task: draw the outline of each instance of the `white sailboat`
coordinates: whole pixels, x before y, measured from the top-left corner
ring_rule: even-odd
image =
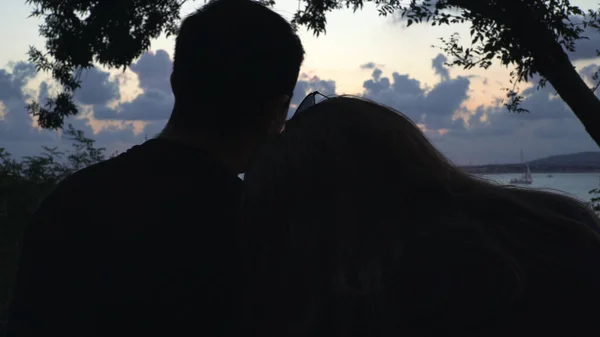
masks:
[[[529,167],[527,163],[524,163],[523,159],[523,152],[521,149],[521,163],[525,164],[526,168],[526,172],[522,174],[519,178],[512,179],[510,180],[510,184],[512,184],[531,185],[533,181],[532,175]]]

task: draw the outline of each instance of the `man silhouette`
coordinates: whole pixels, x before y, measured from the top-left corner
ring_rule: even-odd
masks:
[[[214,336],[235,335],[244,284],[236,233],[236,218],[241,199],[241,180],[236,176],[244,170],[254,152],[265,139],[281,131],[304,56],[302,44],[288,22],[267,7],[251,0],[216,0],[209,3],[183,21],[176,41],[173,71],[171,81],[175,102],[171,117],[162,133],[156,138],[134,147],[117,157],[79,171],[63,181],[42,204],[34,216],[23,243],[19,274],[9,315],[8,336],[102,336],[106,335],[157,336],[194,335]]]

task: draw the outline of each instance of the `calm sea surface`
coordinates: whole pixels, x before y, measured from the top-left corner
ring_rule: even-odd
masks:
[[[535,188],[545,188],[554,189],[562,192],[586,202],[587,202],[591,199],[590,190],[596,188],[600,188],[600,173],[554,173],[551,177],[547,174],[539,173],[533,173],[533,183],[526,187]],[[512,179],[520,176],[520,174],[494,174],[490,175],[483,175],[489,179],[499,183],[506,184]]]

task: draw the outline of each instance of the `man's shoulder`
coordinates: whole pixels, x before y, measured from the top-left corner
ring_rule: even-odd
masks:
[[[170,204],[180,208],[187,204],[214,205],[221,203],[229,205],[232,197],[238,199],[241,194],[241,180],[227,171],[204,154],[183,148],[178,145],[156,140],[135,147],[120,155],[77,171],[59,183],[43,204],[62,213],[66,211],[90,214],[97,216],[107,216],[112,212],[135,212],[142,208],[147,210],[154,209],[159,205],[167,212]],[[128,205],[127,210],[123,209],[122,205]]]
[[[76,171],[61,181],[56,188],[54,192],[64,194],[71,191],[76,192],[83,193],[91,191],[90,189],[102,188],[112,184],[117,180],[121,179],[127,172],[130,165],[128,158],[128,154],[126,153],[120,155],[86,167]],[[76,197],[76,193],[72,196]]]
[[[64,207],[90,208],[107,204],[113,205],[121,199],[128,202],[151,203],[159,199],[177,199],[177,203],[183,203],[192,193],[196,200],[211,199],[215,202],[225,199],[229,200],[232,196],[238,198],[242,188],[242,182],[238,177],[230,173],[203,152],[195,152],[171,143],[154,140],[135,147],[117,156],[76,171],[59,183],[48,199],[55,199]]]
[[[141,166],[135,163],[135,157],[126,152],[120,155],[78,170],[59,182],[50,194],[45,197],[32,217],[29,232],[36,232],[35,237],[43,236],[48,237],[61,237],[68,233],[91,232],[89,228],[98,218],[111,209],[110,205],[119,205],[126,197],[125,192],[131,190],[128,184],[129,178],[132,174],[127,172],[135,172],[136,168],[130,166]]]
[[[121,186],[126,190],[128,178],[134,172],[142,173],[136,167],[142,164],[130,153],[132,149],[119,155],[97,163],[85,167],[74,172],[59,182],[53,190],[45,199],[40,208],[51,207],[56,210],[75,209],[81,209],[88,208],[92,205],[98,205],[98,201],[106,197],[108,191],[115,191],[116,186]],[[119,192],[112,195],[118,196]]]

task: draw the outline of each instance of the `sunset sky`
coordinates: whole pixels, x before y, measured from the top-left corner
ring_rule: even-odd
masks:
[[[329,15],[326,35],[316,37],[304,30],[299,32],[307,53],[293,103],[298,103],[306,93],[316,89],[325,94],[351,94],[362,95],[398,109],[422,126],[428,136],[449,158],[459,164],[476,164],[518,161],[521,148],[527,160],[555,154],[598,150],[596,146],[570,111],[554,94],[551,86],[543,91],[528,88],[525,106],[532,112],[524,115],[509,114],[498,102],[503,96],[502,88],[508,85],[509,71],[496,65],[490,69],[466,71],[443,66],[445,58],[434,45],[439,44],[438,38],[458,32],[468,39],[468,26],[434,27],[423,24],[409,27],[396,16],[380,17],[374,7],[366,6],[363,11],[354,13],[350,10],[338,11]],[[82,112],[78,118],[67,121],[96,140],[110,152],[124,150],[159,132],[171,112],[173,100],[168,82],[175,39],[161,38],[153,42],[151,51],[137,60],[127,72],[103,69],[90,70],[84,75],[83,87],[76,97]],[[42,97],[54,89],[46,74],[35,75],[31,65],[18,62],[27,61],[26,51],[29,45],[42,47],[44,42],[37,34],[40,21],[28,17],[32,9],[22,0],[1,0],[0,5],[0,83],[0,147],[5,147],[16,156],[38,154],[42,145],[64,146],[68,143],[56,132],[38,130],[24,108],[29,97]],[[582,40],[571,57],[583,77],[588,79],[600,64],[595,51],[600,48],[600,32],[589,31],[589,40]],[[290,19],[300,3],[290,0],[278,0],[275,11]],[[599,7],[596,0],[571,0],[574,4],[586,9]],[[189,14],[205,2],[201,0],[186,3],[181,16]],[[237,90],[245,85],[242,79],[237,83],[231,83],[231,91]]]

